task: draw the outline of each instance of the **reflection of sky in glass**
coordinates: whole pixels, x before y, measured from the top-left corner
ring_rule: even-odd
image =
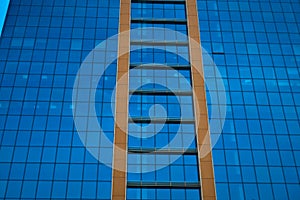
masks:
[[[5,20],[6,13],[8,8],[9,2],[11,0],[1,0],[0,3],[0,35],[1,37],[2,30]]]

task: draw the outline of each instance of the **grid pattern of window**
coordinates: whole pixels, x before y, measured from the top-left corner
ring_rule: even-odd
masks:
[[[176,2],[170,3],[153,2],[149,3],[145,3],[141,2],[133,1],[131,7],[131,17],[134,19],[158,19],[179,20],[186,20],[185,5],[181,3],[176,4]]]
[[[173,96],[155,95],[132,95],[131,100],[129,103],[129,110],[130,110],[129,114],[132,118],[139,117],[145,118],[150,117],[158,118],[163,115],[162,109],[166,111],[166,116],[169,118],[193,119],[192,98],[191,96],[180,96],[181,101],[176,98],[178,97],[171,95]],[[154,108],[150,111],[151,107],[155,104],[159,104],[162,107]],[[154,87],[150,90],[154,92],[158,88]]]
[[[168,39],[169,40],[182,41],[186,41],[187,39],[188,38],[181,36],[183,35],[178,35],[181,33],[187,35],[187,29],[186,24],[176,24],[172,23],[168,24],[164,20],[159,23],[154,20],[150,21],[142,20],[131,20],[133,21],[131,24],[131,29],[140,28],[148,28],[148,30],[146,29],[141,29],[140,38],[135,35],[134,36],[136,40],[146,40],[149,38],[154,38],[161,41]],[[156,30],[150,31],[149,29],[154,27],[164,29],[168,29],[176,31],[177,32],[173,32],[173,35],[170,35],[170,33],[166,33],[162,30]]]
[[[129,89],[133,89],[138,87],[139,90],[150,90],[153,88],[156,90],[162,90],[167,91],[165,90],[178,91],[184,91],[186,92],[191,91],[191,87],[190,82],[191,82],[190,71],[189,69],[174,70],[167,70],[170,68],[164,69],[159,69],[159,66],[153,66],[154,69],[148,69],[142,66],[133,70],[131,70],[130,77]],[[177,97],[168,97],[169,100],[176,98]],[[160,98],[160,103],[165,103],[162,102],[164,98]],[[183,101],[188,98],[180,97]],[[152,84],[156,82],[158,84]],[[149,96],[148,99],[152,99]],[[155,97],[158,99],[160,97]],[[168,102],[172,103],[171,101]]]
[[[185,59],[184,58],[184,57],[188,57],[188,47],[183,45],[187,45],[188,44],[184,42],[182,46],[175,46],[159,45],[161,46],[156,45],[152,45],[152,46],[144,44],[142,45],[132,45],[132,48],[138,50],[131,51],[130,57],[131,65],[140,65],[144,63],[146,64],[151,63],[161,64],[171,66],[185,66],[189,65],[189,61]],[[174,50],[175,54],[171,52],[169,51]]]
[[[218,199],[298,199],[300,195],[300,123],[300,100],[299,68],[300,54],[299,17],[300,5],[298,0],[282,1],[238,1],[234,0],[226,1],[198,0],[198,6],[202,46],[211,54],[221,73],[224,82],[228,100],[227,111],[227,116],[223,132],[213,151],[214,166]],[[214,78],[215,73],[206,66],[205,75],[207,79]]]
[[[171,124],[173,123],[167,124],[155,124],[149,127],[147,123],[141,123],[137,125],[129,124],[129,128],[128,132],[129,136],[128,141],[128,146],[133,149],[143,149],[147,150],[148,149],[153,150],[163,148],[166,150],[179,150],[190,149],[196,151],[196,144],[194,139],[195,135],[195,129],[194,124]],[[176,136],[176,143],[170,143]],[[191,143],[187,141],[192,140]],[[157,133],[154,136],[153,133]],[[189,146],[186,145],[189,144]]]
[[[141,199],[155,199],[160,200],[175,199],[179,200],[186,199],[190,199],[199,200],[200,198],[198,189],[181,189],[183,188],[177,189],[168,189],[162,188],[158,189],[154,188],[128,188],[127,193],[128,193],[127,198],[128,200]]]
[[[82,61],[93,48],[102,41],[111,36],[118,33],[119,15],[119,0],[109,1],[85,0],[71,1],[51,0],[43,1],[29,0],[25,1],[17,0],[11,0],[2,36],[0,40],[0,145],[0,199],[36,199],[64,198],[77,199],[87,198],[94,199],[111,199],[111,169],[105,165],[98,162],[86,149],[81,142],[73,123],[72,110],[72,90],[76,74]],[[110,109],[111,95],[115,83],[116,67],[116,61],[106,71],[99,83],[97,92],[96,107],[100,123],[108,137],[113,140],[114,123]],[[112,148],[99,148],[99,155],[112,154]]]
[[[187,36],[183,37],[173,32],[169,35],[164,29],[155,30],[150,28],[165,28],[187,34],[187,28],[184,1],[166,1],[154,2],[150,1],[140,2],[132,1],[131,14],[131,29],[140,28],[149,28],[140,31],[137,35],[131,37],[130,73],[129,82],[129,90],[130,94],[129,105],[128,149],[127,199],[200,199],[200,188],[198,168],[197,150],[195,140],[195,132],[191,82],[191,74],[189,61],[184,59],[182,55],[188,58],[189,54]]]
[[[135,182],[141,182],[141,184],[149,182],[167,183],[171,185],[173,184],[185,182],[192,183],[198,183],[199,178],[197,167],[197,155],[183,155],[179,157],[176,155],[152,154],[147,154],[129,153],[128,156],[128,167],[130,171],[133,171],[137,173],[129,173],[128,181],[130,182],[134,181]],[[168,163],[173,160],[177,160],[167,167],[163,167],[165,163]],[[146,169],[150,169],[148,170],[154,169],[153,171],[145,173],[141,173]]]

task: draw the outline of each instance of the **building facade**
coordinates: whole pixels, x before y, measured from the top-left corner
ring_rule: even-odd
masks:
[[[168,0],[164,1],[148,0],[27,0],[11,0],[8,9],[0,41],[0,199],[213,199],[298,199],[300,195],[300,79],[299,75],[300,55],[300,4],[297,0],[231,1],[195,0]],[[220,114],[225,107],[225,117]],[[214,108],[220,109],[216,116]]]
[[[221,137],[213,149],[213,155],[217,193],[219,199],[298,199],[299,193],[299,78],[299,2],[291,1],[197,1],[200,25],[201,39],[202,46],[211,54],[221,74],[225,85],[227,97],[227,114]],[[214,73],[204,66],[206,78],[215,77]]]

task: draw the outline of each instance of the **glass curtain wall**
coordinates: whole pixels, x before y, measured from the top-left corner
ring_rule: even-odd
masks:
[[[89,153],[79,138],[73,121],[72,110],[72,90],[77,72],[88,53],[101,42],[118,33],[119,17],[119,0],[112,0],[79,0],[75,1],[49,0],[42,1],[38,0],[11,0],[0,40],[0,159],[0,199],[111,199],[111,168],[101,163]],[[113,140],[114,123],[111,111],[111,96],[116,80],[116,61],[108,68],[98,84],[96,102],[96,107],[100,123],[106,135]],[[112,154],[112,148],[108,149],[102,148],[104,152]],[[107,54],[116,54],[117,48],[113,52],[108,50]]]
[[[298,0],[283,1],[285,0],[243,1],[233,0],[227,1],[197,0],[202,45],[212,56],[222,76],[227,96],[227,114],[224,128],[221,136],[213,151],[213,156],[218,199],[298,199],[300,195],[300,123],[300,83],[299,79],[300,53],[300,37],[299,33],[300,27],[300,5]],[[213,79],[215,74],[206,66],[205,79]]]
[[[195,133],[194,116],[191,83],[191,74],[189,61],[180,56],[178,52],[188,56],[187,24],[186,20],[185,1],[133,1],[131,5],[131,29],[139,28],[139,34],[135,34],[135,37],[131,37],[131,43],[130,68],[129,87],[130,97],[129,102],[128,159],[127,192],[127,199],[200,199],[200,187],[198,169],[197,149],[195,139]],[[169,35],[163,28],[176,31]],[[189,143],[184,140],[189,137],[193,139]],[[171,46],[175,50],[172,52],[167,51]],[[170,146],[175,137],[177,142]],[[185,34],[185,37],[179,37],[178,34]],[[181,82],[188,82],[188,87]],[[151,27],[154,31],[144,29]],[[149,36],[155,40],[147,40]]]

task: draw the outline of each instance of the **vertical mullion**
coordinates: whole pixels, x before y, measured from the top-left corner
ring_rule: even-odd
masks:
[[[120,17],[119,26],[118,47],[117,80],[116,84],[115,113],[114,138],[113,154],[112,191],[112,199],[126,199],[127,177],[127,149],[128,141],[127,137],[128,125],[128,98],[129,94],[128,85],[129,64],[130,40],[130,14],[131,0],[120,0]]]
[[[201,193],[202,199],[216,199],[216,193],[214,176],[210,138],[210,132],[209,128],[206,95],[203,70],[202,55],[201,47],[199,26],[198,21],[198,16],[196,0],[186,0],[186,8],[188,27],[189,42],[190,58],[191,68],[192,82],[194,97],[194,107],[196,127],[197,139],[198,157],[200,181],[201,185]]]

